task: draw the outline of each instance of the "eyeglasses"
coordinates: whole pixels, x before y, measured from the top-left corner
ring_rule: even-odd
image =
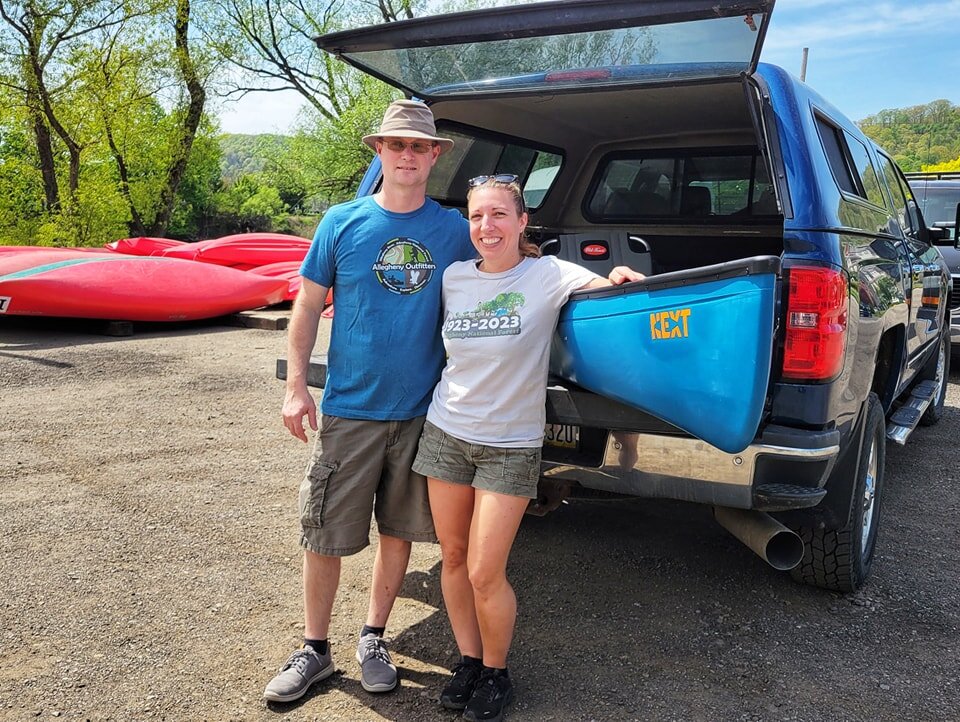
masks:
[[[468,186],[472,188],[473,187],[479,186],[492,180],[498,183],[510,184],[518,182],[519,176],[515,174],[508,174],[504,174],[482,175],[474,177],[468,180]]]
[[[431,152],[434,146],[433,142],[425,141],[416,141],[408,143],[404,141],[395,139],[382,139],[383,145],[392,151],[398,153],[403,152],[408,146],[415,154],[425,154]]]

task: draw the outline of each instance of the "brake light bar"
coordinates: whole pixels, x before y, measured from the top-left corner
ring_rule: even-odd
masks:
[[[583,70],[574,70],[550,72],[545,75],[545,81],[550,82],[554,82],[584,80],[601,80],[611,77],[611,71],[608,69],[587,69]]]
[[[844,272],[822,267],[791,267],[788,271],[787,320],[783,364],[783,380],[828,380],[834,378],[841,370],[844,354],[848,307],[847,281]]]

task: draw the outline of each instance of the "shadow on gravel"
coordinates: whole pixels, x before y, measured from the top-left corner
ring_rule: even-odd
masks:
[[[525,517],[507,571],[518,597],[518,618],[510,664],[518,694],[510,718],[534,720],[563,719],[647,719],[682,708],[708,719],[719,688],[704,695],[705,688],[732,674],[757,686],[756,665],[763,663],[764,650],[752,648],[743,660],[725,663],[723,673],[709,671],[709,661],[741,648],[743,633],[767,635],[766,627],[793,626],[781,617],[793,598],[804,598],[828,605],[837,595],[796,586],[789,577],[773,571],[713,522],[708,510],[684,503],[657,501],[596,502],[574,501],[545,518]],[[459,659],[442,603],[439,563],[429,571],[408,574],[400,594],[439,610],[394,638],[393,648],[397,653],[448,669]],[[406,707],[403,697],[414,690],[401,689],[399,699],[374,706],[361,690],[357,699],[384,717],[398,722],[423,720],[422,711]],[[404,672],[404,678],[413,681],[435,705],[445,675]],[[779,644],[773,636],[758,645],[765,650]],[[691,692],[704,701],[690,706]],[[438,704],[435,719],[445,719]]]
[[[12,353],[4,351],[0,351],[0,357],[4,357],[27,361],[50,367],[61,368],[72,368],[74,364],[52,360],[26,354]]]
[[[110,331],[112,322],[92,319],[81,319],[34,317],[12,317],[0,318],[0,348],[9,351],[46,350],[112,342],[122,342],[130,338],[157,337],[174,337],[188,335],[219,333],[242,330],[224,318],[209,319],[189,322],[154,323],[138,322],[131,324],[129,333],[119,334]],[[38,334],[49,334],[38,339]]]
[[[713,521],[708,509],[680,502],[642,500],[614,502],[574,501],[544,518],[525,518],[512,553],[508,574],[518,596],[518,619],[510,661],[517,694],[509,714],[510,720],[787,719],[876,719],[914,708],[930,696],[922,689],[947,684],[945,671],[931,672],[927,660],[956,648],[946,599],[933,600],[916,586],[926,575],[899,558],[903,532],[889,524],[872,579],[859,593],[844,595],[799,585],[789,575],[772,570]],[[402,593],[439,609],[397,637],[395,647],[400,653],[448,668],[456,659],[456,650],[440,599],[438,567],[427,573],[410,575]],[[390,720],[423,720],[423,712],[399,700],[373,709]],[[417,680],[434,703],[443,679],[421,674]],[[916,688],[916,674],[924,668],[933,676]],[[439,707],[428,719],[446,719]],[[939,699],[930,709],[946,709]]]

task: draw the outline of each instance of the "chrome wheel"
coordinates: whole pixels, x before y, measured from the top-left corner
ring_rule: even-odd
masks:
[[[942,417],[950,373],[951,359],[951,341],[947,335],[942,335],[935,358],[931,358],[918,376],[925,384],[934,383],[934,392],[927,408],[919,422],[922,426],[931,426],[939,422]]]
[[[869,455],[864,485],[864,492],[862,501],[863,507],[863,512],[861,528],[861,546],[860,550],[861,558],[865,559],[869,557],[869,542],[874,523],[874,518],[876,507],[877,455],[876,437],[871,437]]]
[[[947,383],[945,369],[946,371],[946,362],[947,356],[950,352],[949,342],[944,340],[940,345],[937,362],[935,379],[936,387],[936,392],[933,398],[933,403],[938,403],[945,392],[945,384]]]

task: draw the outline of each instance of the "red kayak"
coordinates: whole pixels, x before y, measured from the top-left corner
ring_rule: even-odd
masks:
[[[189,245],[186,242],[172,239],[149,237],[135,237],[122,239],[106,244],[105,248],[111,251],[130,255],[143,256],[159,255],[161,251],[182,246]]]
[[[249,272],[272,277],[277,277],[286,278],[289,283],[289,287],[287,296],[285,300],[290,301],[295,300],[300,288],[302,277],[300,274],[300,268],[302,264],[299,262],[280,262],[250,269]],[[327,293],[324,304],[325,308],[329,306],[333,303],[333,288],[327,290]]]
[[[32,246],[0,246],[0,255],[29,253],[33,252],[56,253],[74,253],[78,252],[85,253],[103,253],[103,248],[85,247],[68,247]]]
[[[276,278],[284,278],[288,283],[288,289],[284,299],[286,301],[291,301],[295,299],[299,291],[301,283],[301,278],[299,270],[301,265],[301,261],[281,261],[283,262],[274,263],[249,269],[249,273]]]
[[[34,249],[29,252],[0,254],[0,314],[29,315],[139,321],[176,321],[202,319],[280,303],[288,289],[287,279],[267,277],[218,266],[168,258],[132,256],[116,253],[94,253],[69,249]]]
[[[160,256],[188,259],[212,264],[250,269],[265,265],[289,261],[303,261],[312,241],[295,236],[272,233],[249,233],[232,235],[162,250]]]

